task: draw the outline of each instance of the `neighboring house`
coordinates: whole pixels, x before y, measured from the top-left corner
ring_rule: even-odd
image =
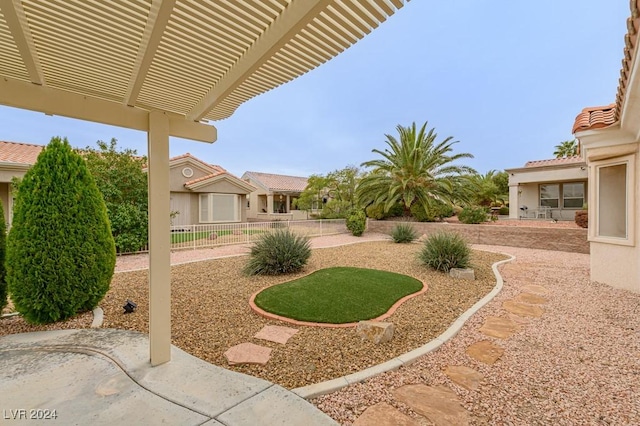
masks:
[[[591,270],[591,280],[640,293],[640,208],[640,162],[639,156],[640,140],[640,68],[638,47],[640,32],[640,0],[631,0],[631,16],[628,20],[621,74],[615,103],[606,106],[585,108],[575,119],[573,132],[581,145],[583,155],[586,160],[589,174],[588,211]]]
[[[247,218],[246,213],[247,195],[256,190],[255,187],[228,172],[220,166],[209,164],[187,153],[170,159],[170,183],[171,211],[178,213],[172,220],[172,224],[176,226],[217,223],[245,222]]]
[[[290,176],[247,171],[242,175],[242,179],[258,189],[251,193],[249,199],[247,206],[247,219],[256,221],[283,220],[302,220],[307,219],[307,212],[298,210],[295,206],[295,201],[306,188],[309,179],[305,177]]]
[[[38,156],[44,147],[40,145],[0,141],[0,200],[3,206],[5,223],[10,226],[12,221],[14,196],[11,191],[11,182],[14,177],[22,178],[26,172],[36,161]]]
[[[196,224],[246,222],[246,209],[247,195],[257,189],[218,166],[209,164],[187,153],[170,159],[170,167],[171,211],[178,212],[172,220],[173,225],[182,226]],[[13,212],[13,199],[10,182],[15,177],[23,177],[26,172],[36,161],[44,146],[31,144],[0,141],[0,200],[3,204],[5,215],[5,222],[10,225]]]
[[[585,161],[579,156],[527,162],[524,167],[504,170],[509,174],[509,194],[510,218],[544,218],[562,220],[574,220],[576,211],[582,209],[586,201],[588,175]]]

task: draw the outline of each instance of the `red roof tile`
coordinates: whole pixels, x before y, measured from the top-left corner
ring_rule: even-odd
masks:
[[[576,118],[573,127],[572,132],[588,130],[606,127],[620,120],[620,112],[625,99],[632,61],[637,47],[637,42],[638,38],[637,34],[640,29],[640,0],[631,0],[630,3],[631,16],[627,19],[627,33],[625,36],[625,45],[623,53],[622,65],[615,103],[604,107],[599,107],[585,108]]]
[[[615,103],[607,106],[584,108],[580,114],[576,117],[572,131],[573,134],[579,131],[603,128],[613,124],[618,120],[617,115],[617,106]]]
[[[190,159],[196,162],[198,162],[210,167],[214,169],[216,173],[227,173],[227,172],[222,166],[207,163],[189,153],[186,153],[181,155],[170,158],[169,161],[171,162],[185,158],[186,159]]]
[[[36,162],[38,156],[45,146],[30,144],[4,141],[0,141],[0,162],[16,163],[32,165]]]
[[[271,191],[281,191],[302,192],[307,186],[308,182],[308,178],[304,177],[291,176],[256,172],[245,172]]]
[[[186,186],[192,185],[199,182],[204,181],[217,176],[224,174],[229,174],[224,171],[218,171],[218,172],[211,174],[189,181],[184,184]]]
[[[529,161],[525,164],[524,168],[537,167],[552,166],[568,164],[574,164],[583,163],[584,159],[580,156],[574,156],[570,157],[566,157],[542,160]]]

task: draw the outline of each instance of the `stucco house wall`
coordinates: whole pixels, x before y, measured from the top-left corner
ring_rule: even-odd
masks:
[[[587,201],[588,183],[588,172],[585,161],[581,156],[527,162],[524,167],[519,168],[505,169],[509,176],[509,193],[510,219],[544,218],[562,220],[574,220],[576,211],[583,208],[582,204]],[[555,187],[558,191],[557,202],[552,200],[554,204],[545,211],[544,206],[546,201],[541,199],[541,191],[543,187]],[[582,188],[582,203],[576,198],[568,198],[576,188]]]

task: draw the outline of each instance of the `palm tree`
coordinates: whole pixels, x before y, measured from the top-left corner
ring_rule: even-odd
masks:
[[[558,158],[569,157],[578,155],[578,145],[575,139],[571,140],[564,141],[554,147],[557,149],[554,152],[555,157]]]
[[[410,127],[397,126],[399,140],[390,135],[385,135],[387,147],[383,152],[375,148],[372,152],[381,155],[382,158],[361,163],[363,167],[371,167],[372,171],[360,180],[357,192],[358,199],[361,205],[383,205],[386,213],[395,203],[402,203],[405,215],[409,215],[413,204],[418,203],[427,211],[438,202],[451,203],[451,199],[460,184],[460,178],[465,173],[476,173],[471,167],[451,164],[462,158],[474,158],[470,153],[452,154],[452,145],[458,142],[449,137],[436,144],[437,135],[433,128],[426,132],[427,121],[419,130],[414,122]]]
[[[469,188],[473,193],[474,204],[488,207],[497,203],[504,203],[508,198],[508,193],[503,192],[496,182],[496,178],[500,175],[496,170],[491,170],[484,174],[476,174],[468,176],[470,186]]]

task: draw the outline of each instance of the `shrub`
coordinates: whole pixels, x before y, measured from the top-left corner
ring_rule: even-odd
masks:
[[[0,201],[0,314],[7,303],[7,295],[6,272],[5,264],[6,246],[6,225],[4,219],[4,212],[3,207]]]
[[[509,207],[503,206],[502,206],[499,211],[499,215],[509,215]]]
[[[402,216],[404,211],[403,207],[401,203],[397,203],[390,207],[388,212],[384,213],[384,204],[377,204],[368,206],[365,211],[366,212],[366,216],[374,219],[379,220],[385,219],[391,217],[398,217]]]
[[[107,292],[115,265],[115,244],[110,228],[105,203],[83,159],[71,149],[67,141],[55,137],[39,155],[35,165],[26,173],[20,184],[14,208],[13,224],[7,239],[6,266],[8,290],[17,311],[21,312],[27,321],[35,323],[48,323],[66,319],[79,312],[94,308]]]
[[[310,241],[306,238],[295,234],[288,229],[276,229],[275,231],[262,235],[258,241],[251,248],[249,261],[243,271],[248,275],[276,275],[296,272],[302,269],[306,264],[311,254]]]
[[[579,210],[575,212],[575,219],[574,219],[577,225],[583,228],[588,228],[588,211],[586,210]]]
[[[442,202],[437,202],[426,209],[420,205],[416,203],[411,206],[411,214],[414,218],[416,220],[420,222],[429,222],[440,221],[444,218],[450,217],[454,215],[454,211],[453,207],[449,205]]]
[[[465,207],[458,215],[460,222],[467,224],[477,224],[482,223],[487,221],[487,214],[486,210],[482,207]]]
[[[346,221],[346,226],[349,231],[351,231],[354,236],[360,236],[364,233],[366,226],[366,216],[365,212],[361,209],[354,209],[349,212]]]
[[[423,247],[419,254],[419,258],[422,263],[427,266],[440,271],[447,272],[453,268],[465,268],[469,266],[471,251],[466,241],[458,234],[441,232],[430,236],[426,239]]]
[[[398,223],[393,229],[391,235],[394,242],[399,243],[410,243],[417,239],[417,234],[414,228],[410,224],[406,223]]]

